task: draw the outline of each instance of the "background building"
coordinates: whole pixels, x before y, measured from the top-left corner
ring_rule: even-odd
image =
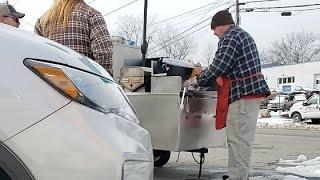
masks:
[[[307,62],[309,63],[305,63],[290,65],[285,65],[270,67],[263,67],[262,71],[269,86],[271,88],[285,92],[291,92],[301,87],[303,88],[310,89],[315,89],[320,90],[320,62]]]

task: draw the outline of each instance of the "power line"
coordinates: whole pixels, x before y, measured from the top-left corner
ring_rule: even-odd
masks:
[[[150,55],[155,54],[155,52],[165,48],[166,46],[170,46],[169,45],[179,41],[184,38],[203,29],[203,28],[207,27],[212,23],[209,23],[205,25],[186,35],[171,43],[165,46],[158,48],[158,49],[151,52]],[[172,38],[168,40],[169,41],[175,38],[175,37]],[[229,13],[233,13],[236,11],[232,11]],[[163,44],[162,42],[161,46]]]
[[[155,46],[149,49],[151,50],[163,45],[164,44],[165,44],[173,39],[174,39],[179,36],[192,29],[196,27],[206,21],[212,18],[210,17],[192,26],[186,30],[185,30],[182,32],[163,42],[158,45]]]
[[[199,23],[210,11],[214,9],[222,6],[228,4],[230,4],[230,2],[226,2],[222,4],[219,5],[217,4],[223,2],[223,0],[219,2],[218,2],[212,6],[208,8],[207,8],[203,10],[207,12],[205,12],[200,14],[195,14],[198,16],[193,16],[187,19],[180,21],[175,22],[175,26],[176,26],[190,20],[192,20],[197,17],[201,15],[203,16],[193,24],[195,24]],[[201,13],[203,11],[202,9]],[[207,10],[209,11],[206,11]]]
[[[131,1],[131,2],[120,7],[102,16],[106,16],[111,14],[115,12],[128,6],[138,1],[139,0],[133,0],[135,1]]]
[[[297,5],[283,6],[277,6],[265,7],[261,7],[249,8],[254,10],[257,9],[263,9],[261,10],[270,9],[278,9],[293,8],[307,7],[314,6],[320,6],[320,4],[305,4],[301,5]]]
[[[204,17],[208,15],[209,11],[210,13],[212,9],[213,10],[215,7],[215,5],[213,6],[200,18],[196,23],[200,22]],[[225,0],[219,0],[221,1],[217,2],[218,3],[216,4],[221,3]],[[230,2],[225,2],[227,3],[223,3],[226,4],[230,4]]]
[[[211,15],[210,17],[200,22],[195,24],[189,28],[180,33],[165,41],[149,49],[151,50],[156,49],[156,48],[161,46],[169,42],[185,33],[194,28],[198,26],[208,20],[211,19]],[[222,4],[216,7],[217,8],[221,6],[225,4]],[[182,38],[178,39],[181,40],[181,39]],[[160,49],[162,49],[161,47]]]
[[[267,2],[280,1],[282,0],[255,0],[257,1],[252,1],[242,2],[246,4],[252,3],[256,3]]]
[[[282,0],[256,0],[254,1],[249,1],[238,3],[240,2],[236,3],[235,3],[228,7],[228,9],[229,9],[234,6],[239,5],[244,5],[252,3],[260,3],[269,2],[280,1]]]
[[[187,38],[186,37],[199,31],[206,27],[207,27],[211,24],[209,23],[207,24],[206,24],[203,26],[199,28],[194,31],[193,31],[190,33],[182,37],[175,41],[176,42],[182,40],[183,38]],[[164,46],[159,48],[158,49],[151,52],[150,51],[150,55],[156,54],[154,53],[160,50],[165,48],[167,46]],[[171,42],[169,45],[172,44]]]
[[[153,24],[151,25],[153,25],[165,22],[173,19],[184,15],[187,14],[188,14],[203,8],[214,4],[218,4],[215,2],[211,3],[210,3],[197,8],[191,10],[183,13],[181,14],[179,14],[175,16],[162,20]]]
[[[90,0],[92,1],[88,2],[88,5],[92,4],[92,3],[96,1],[94,0]]]
[[[153,23],[149,25],[148,26],[148,27],[152,27],[153,26],[175,18],[181,17],[185,15],[187,15],[183,18],[187,18],[188,16],[188,19],[180,20],[182,21],[177,21],[175,22],[175,26],[176,26],[190,20],[193,20],[194,18],[199,16],[205,14],[205,12],[209,10],[209,11],[215,8],[222,6],[226,4],[228,4],[231,2],[228,2],[218,5],[220,3],[224,1],[225,0],[220,0],[219,2],[211,3],[205,5],[189,11],[183,13],[169,18],[164,20]],[[130,31],[131,32],[132,32],[140,29],[141,28],[137,28]],[[209,7],[205,8],[206,6],[209,6]],[[201,20],[199,19],[200,20],[196,22],[198,22]],[[212,5],[211,8],[210,5],[211,5]],[[201,18],[202,19],[204,16]],[[204,7],[205,9],[203,9]],[[219,6],[216,6],[217,5]]]
[[[14,6],[22,0],[18,0],[12,5]]]
[[[186,18],[180,18],[183,20],[179,20],[175,21],[175,25],[178,25],[188,21],[193,20],[198,17],[205,14],[206,15],[207,15],[207,12],[210,11],[211,11],[211,10],[214,6],[213,7],[209,7],[200,11],[196,13],[194,13],[185,17]],[[198,22],[204,17],[205,17],[204,15],[202,18],[197,21]]]
[[[196,11],[185,16],[178,19],[182,19],[175,22],[175,26],[179,26],[179,25],[191,20],[204,14],[207,10],[212,8],[213,7],[209,7],[204,9],[200,11]],[[141,27],[136,28],[131,30],[130,29],[128,33],[131,33],[137,31],[141,29]],[[148,28],[153,26],[159,23],[157,22],[155,23],[153,23],[147,26]]]
[[[309,8],[307,9],[295,9],[289,10],[291,9],[285,10],[285,11],[294,12],[299,12],[308,11],[319,10],[320,8]],[[259,10],[257,11],[250,11],[253,12],[271,12],[269,13],[276,12],[284,12],[284,11],[276,10],[271,11],[269,10]]]

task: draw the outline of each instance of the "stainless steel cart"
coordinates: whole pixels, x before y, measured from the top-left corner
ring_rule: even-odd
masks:
[[[209,90],[191,91],[183,92],[183,82],[189,77],[193,67],[192,63],[185,62],[174,60],[167,58],[156,58],[148,59],[149,63],[149,67],[142,66],[140,62],[141,53],[139,48],[115,42],[114,45],[114,58],[113,56],[114,65],[113,69],[114,73],[114,77],[122,86],[129,98],[140,119],[142,126],[150,132],[154,151],[155,166],[163,166],[169,159],[171,151],[179,152],[183,151],[200,152],[202,159],[208,148],[219,146],[225,146],[226,129],[216,130],[215,125],[215,112],[217,96],[216,91]]]

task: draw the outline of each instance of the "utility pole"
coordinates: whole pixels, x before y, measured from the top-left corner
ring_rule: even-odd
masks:
[[[240,5],[239,0],[236,0],[236,25],[239,26],[240,22]]]
[[[148,4],[148,0],[145,0],[144,3],[144,15],[143,30],[143,43],[141,47],[142,56],[142,60],[143,66],[146,66],[146,56],[148,45],[146,39],[147,23],[147,14]]]
[[[148,48],[148,43],[146,39],[147,33],[147,20],[148,4],[148,0],[144,0],[144,14],[143,31],[143,43],[141,47],[142,59],[142,66],[151,68],[151,61],[147,61],[146,58],[146,56]],[[144,82],[145,92],[151,92],[151,76],[145,74],[144,77]]]

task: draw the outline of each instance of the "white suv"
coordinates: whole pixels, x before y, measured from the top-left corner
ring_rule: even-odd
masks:
[[[289,113],[289,117],[291,117],[295,122],[299,122],[305,119],[311,119],[313,123],[319,123],[320,119],[320,106],[319,102],[320,96],[316,94],[312,96],[306,101],[302,102],[298,102],[294,104],[293,105],[290,109]]]
[[[64,46],[49,40],[0,23],[0,57],[1,61],[0,72],[0,180],[7,180],[89,180],[153,180],[153,158],[151,141],[149,133],[140,125],[135,113],[122,89],[102,67],[92,60]]]

